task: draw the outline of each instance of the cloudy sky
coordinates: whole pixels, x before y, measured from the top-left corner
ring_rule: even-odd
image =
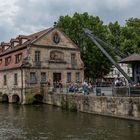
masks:
[[[58,20],[59,16],[63,15],[71,15],[76,12],[81,12],[79,13],[87,12],[92,15],[97,16],[99,16],[102,21],[106,24],[109,22],[119,21],[119,23],[123,25],[125,22],[125,20],[131,17],[136,17],[140,18],[140,0],[0,0],[0,42],[5,41],[9,41],[10,39],[15,37],[20,34],[29,34],[43,29],[48,27],[53,26],[53,22]]]

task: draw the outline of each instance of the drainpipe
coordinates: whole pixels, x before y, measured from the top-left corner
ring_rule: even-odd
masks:
[[[23,103],[23,66],[21,64],[21,103]]]

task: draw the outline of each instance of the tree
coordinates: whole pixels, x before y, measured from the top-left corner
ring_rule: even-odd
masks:
[[[115,47],[113,48],[119,50],[120,53],[118,55],[122,57],[125,57],[130,54],[135,53],[140,53],[140,19],[135,18],[131,18],[127,20],[126,21],[125,25],[121,27],[118,23],[117,21],[114,23],[109,23],[108,28],[110,32],[110,35],[108,37],[108,41]]]
[[[123,37],[121,37],[122,39],[121,43],[122,47],[122,51],[125,53],[140,53],[140,19],[136,18],[131,18],[127,20],[126,21],[125,27],[122,28],[121,36]]]
[[[103,23],[96,15],[96,17],[89,15],[87,14],[89,13],[78,14],[80,13],[76,13],[72,16],[61,16],[58,21],[57,24],[58,27],[66,34],[80,47],[81,51],[81,56],[85,66],[85,74],[86,78],[90,78],[94,79],[99,78],[103,78],[104,75],[108,74],[110,70],[112,65],[109,61],[102,53],[93,43],[89,38],[84,35],[82,28],[87,28],[91,30],[97,36],[105,41],[107,41],[109,32],[108,31],[107,26],[103,25]],[[104,48],[111,54],[113,54],[109,48]]]

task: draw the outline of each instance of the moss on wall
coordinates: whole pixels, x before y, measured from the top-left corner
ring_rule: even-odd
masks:
[[[69,103],[69,106],[68,107],[70,111],[77,111],[77,104],[73,102]]]
[[[25,94],[25,104],[33,104],[33,103],[35,100],[34,94],[34,90],[32,89],[26,89]]]
[[[64,109],[68,109],[68,102],[65,98],[65,96],[61,96],[61,108]]]

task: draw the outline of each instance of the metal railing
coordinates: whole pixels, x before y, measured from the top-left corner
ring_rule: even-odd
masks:
[[[48,93],[55,93],[53,94],[57,93],[74,94],[78,94],[78,93],[86,95],[102,96],[112,96],[127,97],[131,96],[133,97],[137,97],[135,96],[139,97],[140,95],[140,87],[134,87],[124,86],[116,87],[112,86],[106,87],[93,86],[93,87],[89,89],[85,89],[82,87],[77,88],[73,89],[73,90],[68,87],[65,86],[65,87],[58,88],[54,87],[50,86],[52,87],[48,87]]]

